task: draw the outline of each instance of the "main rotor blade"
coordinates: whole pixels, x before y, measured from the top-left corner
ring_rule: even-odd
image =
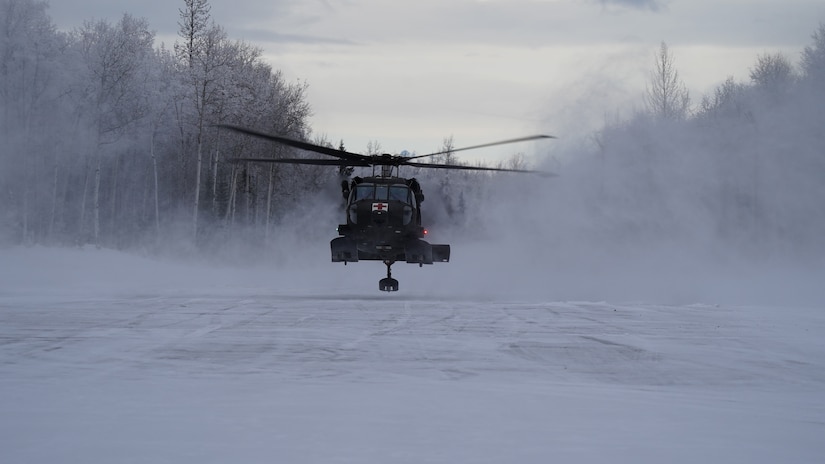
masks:
[[[244,127],[226,124],[219,124],[216,126],[244,134],[268,140],[289,146],[346,160],[351,163],[354,163],[350,165],[364,166],[368,159],[366,156],[337,149],[314,144],[282,136],[270,134],[250,129]]]
[[[521,173],[527,173],[538,174],[547,177],[554,177],[558,174],[544,171],[530,170],[484,167],[441,164],[435,164],[410,162],[408,163],[403,163],[402,166],[410,166],[423,168],[442,169],[461,170],[484,171],[506,172]]]
[[[272,158],[232,158],[225,161],[230,163],[253,162],[269,163],[292,164],[317,165],[344,166],[357,166],[370,167],[371,165],[364,162],[357,161],[355,162],[344,160],[320,159],[304,159],[300,158],[294,159],[288,159],[284,158],[280,159]]]
[[[508,144],[541,139],[552,139],[556,138],[555,136],[545,135],[535,135],[488,143],[472,146],[453,149],[422,155],[407,157],[408,160],[416,159],[450,153],[467,150],[482,148],[499,145]]]

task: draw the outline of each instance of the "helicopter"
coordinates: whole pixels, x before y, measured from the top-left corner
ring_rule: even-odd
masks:
[[[315,144],[292,138],[263,132],[236,125],[220,124],[221,128],[288,146],[332,157],[328,158],[255,158],[239,157],[228,160],[233,163],[252,162],[338,166],[342,175],[351,173],[354,167],[372,168],[371,176],[341,180],[341,189],[345,202],[346,223],[337,225],[338,236],[330,242],[332,262],[352,263],[367,260],[381,261],[386,265],[387,275],[379,281],[379,290],[389,292],[399,291],[399,282],[392,277],[391,266],[398,262],[422,265],[450,261],[450,244],[432,244],[425,240],[429,231],[422,225],[421,206],[424,196],[420,183],[414,178],[400,177],[401,166],[434,169],[489,171],[554,175],[543,171],[425,163],[416,160],[454,152],[536,140],[557,138],[549,135],[535,135],[511,139],[420,155],[406,156],[388,154],[364,155]]]

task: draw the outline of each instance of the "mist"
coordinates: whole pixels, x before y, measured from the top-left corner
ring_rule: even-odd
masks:
[[[536,168],[558,173],[551,179],[505,175],[469,180],[453,191],[467,192],[466,184],[482,183],[481,191],[461,198],[466,208],[444,232],[454,243],[453,261],[443,286],[491,294],[542,296],[553,299],[640,300],[673,303],[709,302],[822,304],[825,298],[825,188],[825,139],[823,135],[825,86],[814,57],[822,57],[822,28],[814,36],[816,44],[805,49],[798,69],[782,54],[757,56],[748,84],[728,79],[686,112],[665,118],[646,108],[627,118],[613,120],[589,137],[560,144],[561,148],[537,146],[532,161]],[[442,223],[444,214],[436,209],[436,223]],[[437,202],[455,201],[443,196]]]

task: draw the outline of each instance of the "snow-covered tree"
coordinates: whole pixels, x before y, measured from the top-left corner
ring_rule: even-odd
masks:
[[[808,80],[821,92],[825,92],[825,23],[821,23],[812,36],[813,43],[805,47],[802,53],[801,66],[804,78]]]
[[[203,166],[203,148],[207,119],[212,108],[222,96],[222,73],[227,65],[228,57],[222,53],[222,48],[227,38],[224,30],[210,21],[210,7],[207,0],[185,0],[185,8],[180,10],[179,34],[181,41],[175,44],[175,49],[181,68],[181,74],[186,90],[188,101],[192,109],[188,123],[194,127],[195,161],[195,175],[193,192],[192,237],[197,240],[200,203],[201,181]]]
[[[42,235],[53,225],[55,209],[54,185],[44,179],[56,179],[58,174],[52,168],[47,175],[45,170],[56,165],[54,143],[47,136],[53,132],[46,129],[60,119],[56,108],[61,92],[57,77],[61,65],[60,58],[65,47],[65,36],[57,32],[46,12],[47,2],[28,0],[1,0],[0,5],[0,138],[4,139],[0,147],[0,198],[5,206],[0,217],[0,236],[5,232],[26,241],[32,241],[36,232]],[[39,231],[33,230],[33,219],[40,223]]]
[[[146,113],[146,102],[143,96],[147,90],[144,80],[153,55],[154,34],[150,30],[146,19],[138,19],[125,14],[115,26],[103,20],[87,22],[75,33],[77,46],[83,69],[77,93],[82,118],[86,119],[90,127],[92,139],[91,144],[94,174],[93,199],[93,243],[100,244],[100,223],[102,162],[104,148],[117,142]],[[117,171],[112,176],[113,189],[117,189]]]
[[[750,70],[750,77],[757,90],[770,98],[775,102],[783,98],[790,89],[795,80],[794,69],[789,59],[782,53],[767,54],[767,53],[758,55],[755,65]]]
[[[752,120],[752,111],[751,104],[748,100],[748,88],[743,84],[737,83],[731,75],[721,84],[716,87],[711,95],[705,95],[702,99],[697,114],[697,118],[702,121],[707,121],[711,123],[718,123],[720,119],[743,119]]]

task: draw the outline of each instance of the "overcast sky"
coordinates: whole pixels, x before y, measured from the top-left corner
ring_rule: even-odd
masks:
[[[598,129],[605,118],[629,113],[641,100],[656,50],[663,40],[671,47],[679,71],[695,102],[729,76],[747,83],[749,70],[759,53],[784,51],[794,63],[820,23],[825,21],[825,3],[821,0],[418,0],[400,3],[383,0],[211,0],[213,20],[228,31],[230,38],[244,40],[263,48],[266,59],[289,79],[308,82],[308,98],[314,113],[311,122],[314,131],[336,142],[342,138],[350,151],[364,151],[369,140],[378,141],[386,152],[414,151],[420,154],[438,150],[444,138],[452,135],[457,147],[537,133],[553,134],[568,140]],[[69,30],[89,19],[118,19],[125,12],[148,19],[160,42],[174,43],[182,0],[51,0],[50,14],[60,29]],[[489,160],[514,151],[533,152],[530,144],[508,149],[488,149],[476,154]]]

